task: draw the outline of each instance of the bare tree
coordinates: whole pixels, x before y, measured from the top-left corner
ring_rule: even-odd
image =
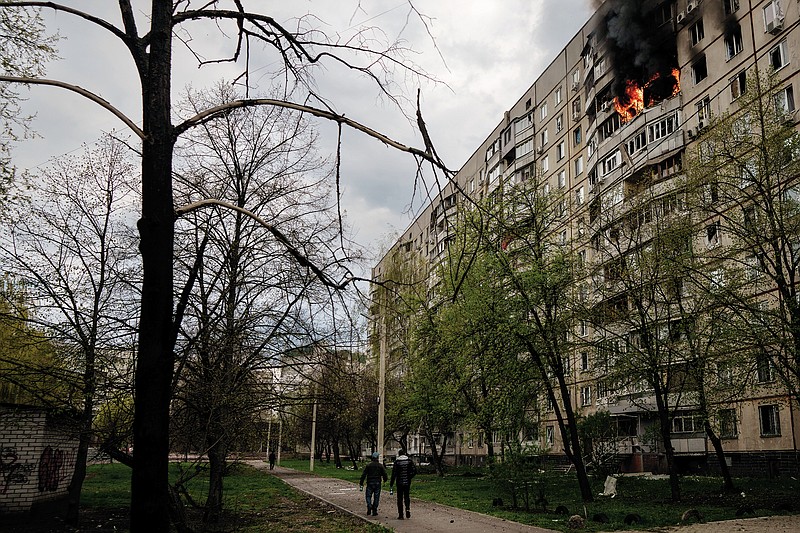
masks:
[[[133,251],[134,233],[131,224],[138,202],[129,182],[136,171],[122,143],[107,139],[95,148],[86,150],[81,157],[66,156],[56,161],[35,179],[36,187],[27,201],[19,202],[11,224],[0,233],[0,259],[7,270],[24,283],[30,304],[29,310],[19,318],[37,328],[56,348],[63,362],[63,380],[74,393],[57,400],[79,410],[79,445],[74,472],[69,488],[68,522],[77,523],[81,489],[86,470],[87,453],[93,434],[93,420],[98,404],[117,387],[131,384],[132,375],[115,375],[114,368],[130,369],[128,362],[133,356],[136,307],[129,304],[138,297],[137,279],[132,275],[138,265]]]
[[[316,277],[302,272],[281,244],[263,238],[263,222],[278,230],[304,251],[303,255],[333,272],[339,260],[329,243],[336,240],[337,224],[329,180],[329,166],[316,155],[314,131],[302,114],[274,106],[234,110],[193,130],[179,148],[178,192],[184,205],[212,197],[218,202],[213,209],[192,212],[178,226],[178,242],[184,245],[178,255],[188,277],[194,276],[193,290],[189,293],[179,346],[184,347],[179,361],[177,409],[191,413],[180,418],[202,424],[193,430],[203,435],[202,450],[208,455],[210,466],[210,487],[205,510],[205,519],[215,523],[222,508],[223,482],[227,457],[238,434],[263,409],[275,406],[269,376],[280,363],[280,355],[292,348],[295,342],[308,343],[310,314],[329,303],[328,293]],[[211,91],[188,94],[187,103],[190,112],[236,99],[235,90],[221,83]],[[249,216],[238,210],[224,209],[223,204],[249,210]],[[199,256],[204,260],[192,268]]]
[[[173,305],[173,279],[175,214],[173,191],[173,158],[176,139],[187,131],[203,123],[224,116],[233,108],[263,105],[293,108],[359,130],[393,147],[443,167],[433,149],[421,118],[419,122],[425,141],[425,149],[410,148],[325,107],[319,108],[286,99],[242,99],[207,109],[177,125],[173,124],[174,109],[171,100],[174,40],[199,22],[214,22],[230,30],[232,50],[231,56],[201,61],[201,65],[240,60],[245,63],[244,78],[249,80],[246,59],[257,51],[250,48],[251,41],[278,53],[281,71],[287,78],[304,82],[313,77],[315,64],[337,64],[364,74],[382,86],[381,69],[388,64],[403,67],[396,55],[399,50],[396,44],[372,48],[376,43],[367,40],[339,42],[326,37],[321,30],[303,25],[290,29],[264,13],[246,9],[243,0],[233,0],[227,7],[213,1],[196,8],[191,2],[153,0],[147,19],[148,29],[141,33],[130,0],[119,0],[121,27],[88,12],[58,3],[29,1],[1,3],[0,9],[40,6],[73,16],[106,30],[109,36],[122,42],[129,52],[141,84],[142,108],[141,126],[99,96],[77,86],[61,81],[2,75],[0,81],[48,85],[73,91],[93,101],[119,117],[141,140],[142,213],[138,223],[143,269],[140,327],[136,373],[134,429],[135,449],[132,480],[131,528],[135,531],[147,529],[166,530],[168,526],[167,466],[169,446],[169,414],[175,359],[173,350],[182,311]],[[285,235],[272,228],[271,234],[297,259],[299,269],[315,275],[324,283],[337,290],[348,286],[353,278],[336,279],[329,277],[322,266],[313,264]]]

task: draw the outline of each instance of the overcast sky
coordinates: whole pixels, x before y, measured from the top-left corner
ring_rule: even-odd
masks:
[[[436,149],[451,169],[459,169],[509,109],[589,18],[590,0],[412,0],[415,7],[426,16],[427,29],[416,15],[410,13],[407,0],[312,0],[272,1],[256,0],[244,3],[283,21],[313,13],[326,33],[347,36],[365,25],[382,28],[391,39],[399,35],[412,51],[405,56],[442,83],[421,83],[414,79],[398,78],[412,99],[420,86],[423,112]],[[342,202],[357,242],[369,248],[377,258],[382,247],[408,226],[421,203],[412,204],[414,160],[357,133],[346,133],[343,146]],[[47,76],[76,84],[100,95],[140,123],[140,91],[129,54],[112,35],[72,16],[44,11],[48,20],[66,38],[58,44],[60,60],[49,64]],[[19,168],[36,168],[52,157],[80,149],[82,144],[96,141],[103,131],[124,130],[124,126],[106,111],[76,95],[54,88],[36,87],[27,93],[27,110],[38,113],[34,126],[41,138],[25,141],[15,149],[15,162]],[[350,73],[332,68],[317,73],[319,89],[339,112],[384,133],[405,144],[422,147],[413,125],[387,100],[380,97],[373,84]],[[231,64],[200,69],[182,45],[176,43],[176,66],[173,85],[176,96],[188,82],[197,88],[222,78],[233,79],[242,69]],[[230,45],[214,27],[195,29],[190,37],[209,55]],[[116,2],[105,0],[84,0],[63,2],[100,15],[119,26]],[[320,132],[329,140],[336,131],[330,125],[319,124]],[[270,67],[267,63],[256,72],[253,81]],[[321,148],[329,151],[333,145],[328,140]]]

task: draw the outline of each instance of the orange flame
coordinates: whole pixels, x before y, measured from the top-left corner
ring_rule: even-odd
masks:
[[[660,78],[660,73],[656,73],[643,85],[640,86],[636,80],[627,80],[623,96],[614,97],[613,105],[619,115],[622,123],[627,123],[638,115],[646,106],[649,107],[654,105],[666,97],[651,93],[646,103],[645,100],[645,90],[652,86],[654,82]],[[667,98],[677,95],[680,90],[680,72],[678,68],[673,68],[670,73],[674,81],[672,93],[665,98]]]

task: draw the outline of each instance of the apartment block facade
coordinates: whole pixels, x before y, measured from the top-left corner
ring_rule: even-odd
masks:
[[[454,213],[466,206],[465,195],[477,201],[494,193],[499,188],[525,184],[534,176],[548,191],[561,191],[564,199],[564,240],[588,261],[598,265],[614,259],[603,255],[593,240],[608,223],[610,212],[620,213],[645,186],[667,191],[670,181],[682,177],[685,154],[699,143],[712,118],[734,108],[747,87],[747,78],[769,70],[781,81],[780,103],[794,123],[795,97],[793,87],[800,83],[800,2],[789,0],[683,0],[628,2],[606,1],[510,109],[458,172],[456,176],[408,228],[372,273],[374,280],[388,279],[392,254],[412,256],[429,266],[441,261],[452,238]],[[759,368],[755,383],[744,396],[731,403],[722,426],[723,446],[729,466],[738,474],[800,472],[800,410],[769,367]],[[610,393],[596,362],[597,354],[583,349],[569,355],[573,406],[582,413],[609,411],[620,431],[620,454],[623,470],[659,470],[659,450],[643,438],[653,423],[652,414],[641,401],[634,404],[623,393]],[[684,471],[714,467],[715,457],[689,400],[674,412],[672,445]],[[556,458],[561,452],[560,434],[554,421],[545,414],[530,438]],[[470,462],[479,462],[487,436],[465,432],[465,436],[453,436],[448,454],[471,456]],[[679,207],[679,201],[662,195],[660,208],[647,213],[653,217]],[[709,225],[707,240],[720,238]],[[383,327],[377,316],[372,328]],[[592,336],[590,329],[575,334]]]

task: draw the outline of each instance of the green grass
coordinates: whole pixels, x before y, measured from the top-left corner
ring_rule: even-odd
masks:
[[[800,511],[800,482],[789,477],[776,480],[758,479],[736,479],[740,492],[734,495],[721,495],[722,480],[715,477],[687,476],[681,479],[682,503],[671,503],[668,481],[664,479],[649,479],[633,476],[623,476],[617,483],[618,496],[613,499],[596,496],[596,501],[584,505],[580,497],[574,474],[548,472],[536,476],[529,489],[529,511],[512,509],[510,491],[494,482],[479,468],[462,469],[454,468],[443,478],[427,473],[418,474],[412,486],[412,496],[425,500],[487,514],[536,526],[565,531],[568,516],[557,515],[552,511],[561,504],[572,514],[586,515],[590,518],[602,512],[611,520],[606,525],[588,521],[586,531],[601,531],[646,529],[677,525],[686,509],[696,509],[701,512],[705,521],[734,519],[738,510],[746,506],[754,511],[746,517],[782,514],[774,508],[781,503],[790,503],[796,512]],[[337,469],[331,464],[316,461],[314,472],[319,475],[357,482],[361,471]],[[623,519],[630,513],[636,513],[644,519],[641,524],[626,527]],[[308,471],[308,461],[283,461],[282,466]],[[546,512],[534,503],[538,497],[540,485],[548,502]],[[603,489],[603,480],[593,480],[593,494],[599,494]],[[494,498],[502,498],[504,506],[498,507],[492,505]],[[518,504],[523,508],[524,502],[520,494]]]
[[[332,513],[330,507],[297,491],[277,478],[263,471],[241,464],[233,467],[224,480],[225,500],[223,518],[218,527],[218,531],[261,532],[267,533],[328,531],[336,533],[386,533],[388,529],[339,512]],[[109,525],[107,516],[126,517],[130,502],[130,469],[118,463],[89,466],[82,494],[82,506],[86,515],[94,518],[96,522],[103,521],[105,526]],[[208,492],[208,481],[205,471],[201,469],[201,473],[186,484],[188,491],[196,503],[203,504]],[[172,464],[170,474],[171,480],[177,479],[183,465]],[[199,514],[187,508],[191,524],[198,526]],[[120,523],[116,529],[125,531],[127,523]]]

